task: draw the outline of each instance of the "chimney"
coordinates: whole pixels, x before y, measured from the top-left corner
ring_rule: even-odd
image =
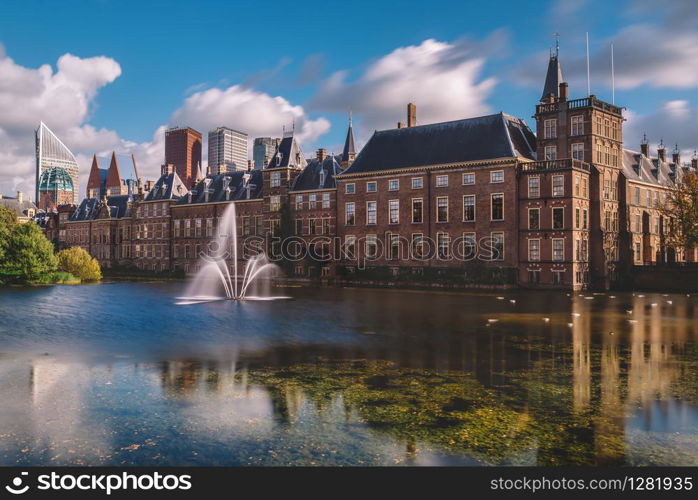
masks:
[[[23,193],[21,191],[17,191],[17,201],[20,203],[24,202],[23,201]]]
[[[641,144],[641,154],[646,157],[649,158],[649,145],[644,139],[643,142]]]
[[[407,108],[407,127],[412,127],[416,126],[416,105],[412,103],[408,103]]]
[[[568,86],[567,82],[561,82],[559,85],[559,100],[562,101],[566,101],[568,97]]]
[[[698,172],[698,155],[695,151],[694,154],[691,160],[691,167],[693,168],[694,172]]]
[[[404,128],[406,127],[405,123],[401,122],[397,122],[397,128],[399,129]]]
[[[672,155],[672,162],[678,165],[680,164],[680,152],[678,146],[678,144],[676,144],[674,151]]]
[[[327,150],[324,148],[319,148],[317,151],[316,156],[318,161],[323,162],[327,156]]]
[[[254,161],[252,160],[248,160],[248,164],[247,168],[248,172],[254,170]]]
[[[666,161],[666,150],[663,144],[663,141],[660,141],[660,144],[658,150],[657,149],[659,159],[663,162]]]

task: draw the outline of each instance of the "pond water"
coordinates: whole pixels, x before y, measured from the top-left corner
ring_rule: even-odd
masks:
[[[118,282],[93,285],[0,289],[0,465],[616,465],[698,465],[698,296],[641,293],[567,294],[563,292],[437,293],[420,291],[291,287],[278,290],[292,299],[268,302],[216,302],[186,306],[174,305],[185,283]]]

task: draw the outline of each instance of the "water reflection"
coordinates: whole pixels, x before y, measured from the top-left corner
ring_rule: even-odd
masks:
[[[694,298],[683,296],[518,294],[515,305],[490,295],[465,296],[392,292],[323,290],[296,297],[296,317],[313,318],[306,328],[324,333],[310,339],[293,330],[253,343],[241,340],[204,355],[201,348],[166,358],[135,359],[13,353],[0,357],[0,398],[8,403],[0,407],[0,463],[5,464],[335,464],[659,464],[698,465],[698,362]],[[280,329],[289,326],[287,318],[280,316]]]

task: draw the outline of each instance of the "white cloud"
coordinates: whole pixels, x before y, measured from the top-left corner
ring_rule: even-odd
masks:
[[[112,59],[105,57],[80,58],[67,53],[58,59],[55,72],[48,63],[36,69],[22,67],[5,54],[3,49],[0,53],[0,191],[8,194],[21,190],[33,196],[35,163],[34,156],[34,131],[42,119],[75,152],[114,147],[121,142],[115,132],[85,124],[97,93],[100,88],[115,80],[122,73],[119,64]]]
[[[481,79],[481,74],[488,55],[501,49],[504,44],[505,32],[498,31],[483,43],[461,40],[451,43],[428,39],[417,45],[398,48],[369,65],[357,79],[349,80],[349,71],[339,71],[330,76],[321,86],[317,94],[310,102],[310,109],[344,112],[350,107],[360,117],[361,127],[364,131],[396,127],[396,121],[405,121],[405,108],[408,101],[417,104],[417,118],[419,123],[444,121],[479,115],[491,112],[486,100],[496,83],[494,78]]]
[[[641,115],[626,111],[627,122],[624,126],[624,146],[629,149],[639,150],[642,137],[646,134],[652,150],[652,154],[656,155],[657,145],[662,139],[668,150],[672,150],[677,143],[682,153],[682,157],[686,162],[693,153],[694,149],[698,146],[698,138],[695,133],[698,128],[698,109],[685,100],[673,100],[664,102],[654,111],[645,115]]]
[[[617,89],[634,89],[642,86],[658,88],[689,89],[698,88],[698,28],[693,20],[698,19],[694,0],[670,2],[659,0],[637,0],[630,5],[629,13],[637,15],[641,14],[652,19],[635,19],[633,23],[619,29],[615,34],[599,39],[592,36],[590,62],[592,93],[597,92],[601,86],[605,92],[611,85],[610,44],[614,44],[615,84]],[[561,59],[564,78],[570,83],[572,93],[581,94],[586,87],[586,60],[582,41],[576,50],[567,49],[564,36]],[[548,54],[541,52],[524,60],[514,70],[513,81],[542,87]]]
[[[234,85],[223,89],[215,88],[197,92],[186,98],[182,106],[173,113],[169,121],[170,125],[191,126],[204,134],[209,130],[218,126],[227,126],[247,133],[250,138],[262,136],[280,136],[284,126],[288,130],[295,124],[296,136],[302,142],[312,142],[330,129],[330,122],[324,118],[311,119],[302,106],[292,104],[283,97],[270,95],[241,85]]]

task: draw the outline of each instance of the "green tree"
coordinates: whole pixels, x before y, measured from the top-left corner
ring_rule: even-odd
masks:
[[[100,266],[97,260],[81,247],[71,247],[60,251],[57,255],[58,261],[58,269],[69,273],[83,280],[100,280],[102,277]]]
[[[12,230],[18,223],[17,216],[15,212],[3,206],[0,206],[0,268],[4,262]]]
[[[8,239],[4,257],[0,263],[0,273],[10,280],[24,283],[31,282],[49,282],[52,278],[52,274],[56,271],[58,260],[54,254],[52,245],[45,237],[38,225],[32,222],[12,226]]]

